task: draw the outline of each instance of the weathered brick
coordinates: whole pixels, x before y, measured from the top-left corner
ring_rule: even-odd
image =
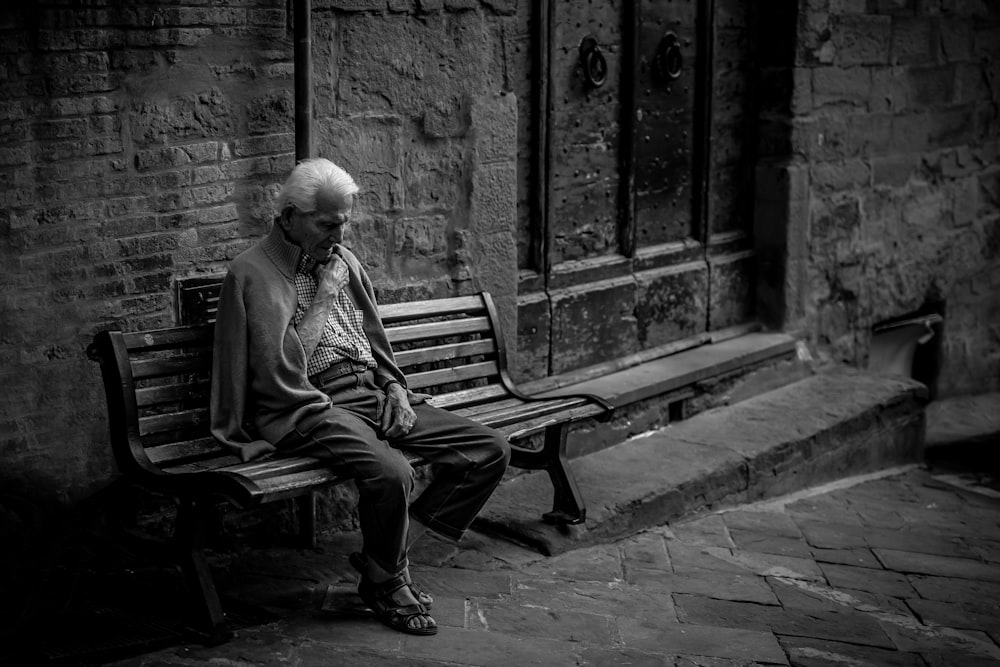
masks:
[[[937,62],[938,58],[938,46],[940,39],[937,22],[927,17],[923,17],[894,18],[892,25],[892,35],[890,57],[892,64],[923,64]]]
[[[140,47],[167,46],[195,46],[203,40],[211,36],[214,32],[212,28],[158,28],[145,30],[128,30],[125,34],[126,45]]]
[[[929,146],[929,121],[927,113],[913,113],[904,115],[894,116],[892,120],[892,134],[890,147],[895,152],[911,153],[924,151]]]
[[[872,64],[888,64],[892,17],[871,15],[844,15],[831,17],[832,41],[836,52],[835,63],[841,66]]]
[[[286,12],[282,9],[251,9],[248,13],[248,22],[252,24],[263,25],[279,25],[284,26],[286,23]]]
[[[911,15],[916,12],[917,0],[867,0],[867,8],[869,12],[881,14]]]
[[[817,189],[842,191],[867,186],[871,179],[871,172],[867,163],[859,159],[851,159],[843,161],[818,163],[813,164],[811,172],[811,182]]]
[[[969,21],[949,16],[941,17],[940,25],[942,58],[947,62],[967,61],[972,57],[974,41],[973,36],[973,27]]]
[[[872,183],[877,186],[898,187],[905,185],[909,180],[911,176],[919,167],[921,163],[921,156],[916,153],[900,154],[872,159]]]
[[[929,114],[928,121],[928,146],[936,148],[957,146],[968,143],[974,139],[976,130],[974,113],[972,106],[968,106],[939,111],[934,111]]]
[[[885,154],[889,150],[892,138],[892,128],[893,116],[889,114],[873,114],[857,114],[850,117],[848,137],[848,146],[846,154],[850,155],[873,156]]]
[[[856,106],[866,106],[872,93],[872,74],[869,67],[860,67],[842,68],[836,67],[818,67],[813,70],[812,98],[815,108],[833,104],[848,104]]]
[[[237,139],[232,142],[232,154],[238,157],[290,152],[294,149],[294,133],[280,133],[270,135]]]
[[[112,28],[95,27],[70,30],[56,30],[42,29],[37,32],[38,48],[48,51],[67,50],[94,50],[114,48],[122,46],[125,42],[124,33],[120,30]]]
[[[380,11],[386,9],[386,0],[317,0],[314,3],[314,8],[321,9],[333,9],[341,11]]]

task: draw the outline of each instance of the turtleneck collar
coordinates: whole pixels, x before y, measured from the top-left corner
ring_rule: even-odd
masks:
[[[261,247],[265,253],[287,278],[293,279],[303,251],[296,245],[289,242],[278,220],[274,219],[270,233],[261,241]]]

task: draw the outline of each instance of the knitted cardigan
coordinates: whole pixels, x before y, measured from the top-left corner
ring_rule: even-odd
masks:
[[[331,405],[330,398],[310,383],[307,376],[305,351],[292,321],[298,304],[293,276],[303,250],[288,241],[276,221],[268,235],[232,261],[221,288],[215,331],[211,388],[211,432],[221,445],[248,461],[276,450],[274,445],[304,422],[315,423]],[[363,311],[363,326],[377,364],[374,373],[379,387],[393,379],[406,387],[405,377],[396,364],[378,313],[374,292],[369,278],[353,253],[343,248],[341,253],[349,268],[348,293],[355,307]]]

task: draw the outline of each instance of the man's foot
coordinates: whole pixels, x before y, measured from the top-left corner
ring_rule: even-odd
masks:
[[[377,583],[369,581],[369,585],[365,585],[363,580],[358,589],[360,597],[372,610],[379,621],[391,628],[401,632],[417,635],[432,635],[437,633],[436,621],[427,613],[426,608],[417,601],[403,576],[396,576],[386,581]]]
[[[365,555],[359,552],[352,552],[349,557],[349,561],[352,566],[361,576],[361,580],[359,584],[359,593],[361,586],[371,584],[372,578],[370,575],[369,560]],[[434,601],[432,596],[415,585],[409,575],[408,569],[401,574],[405,580],[417,602],[430,610]]]

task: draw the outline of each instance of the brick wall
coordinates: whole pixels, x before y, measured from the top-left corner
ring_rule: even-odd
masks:
[[[0,288],[0,456],[7,476],[71,499],[109,480],[115,471],[108,451],[105,409],[96,366],[85,360],[84,348],[95,331],[109,326],[132,330],[175,324],[174,288],[178,278],[216,272],[269,228],[271,197],[294,161],[292,36],[285,0],[154,2],[95,2],[39,2],[35,8],[0,10]],[[489,290],[498,295],[505,326],[513,333],[516,269],[514,222],[517,103],[506,66],[516,28],[515,3],[498,0],[314,0],[313,8],[316,152],[351,169],[362,188],[361,210],[349,240],[369,267],[384,301]]]
[[[1000,389],[1000,21],[1000,4],[978,0],[794,0],[775,4],[768,18],[778,35],[796,34],[796,40],[780,37],[762,45],[764,109],[761,120],[761,163],[758,169],[756,229],[764,267],[760,290],[772,320],[790,327],[803,326],[823,353],[836,360],[864,366],[873,324],[895,316],[943,305],[946,312],[939,389],[944,394]]]

